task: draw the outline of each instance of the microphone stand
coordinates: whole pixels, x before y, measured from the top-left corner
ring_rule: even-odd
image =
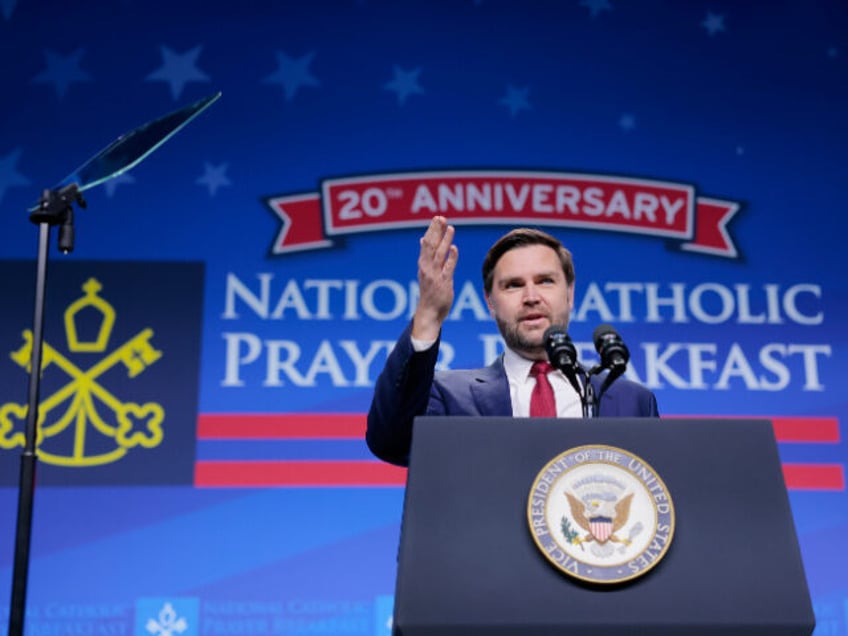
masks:
[[[59,248],[64,254],[72,251],[74,242],[73,203],[85,208],[86,204],[77,184],[72,184],[57,190],[44,190],[38,206],[30,213],[30,220],[39,226],[39,236],[29,381],[24,452],[21,457],[16,533],[8,636],[19,636],[23,634],[26,602],[37,457],[37,429],[39,417],[40,385],[43,339],[43,329],[50,227],[61,224],[59,235]]]
[[[597,401],[595,394],[594,388],[591,382],[591,378],[592,372],[586,373],[585,370],[583,374],[584,384],[584,391],[581,397],[583,405],[583,418],[592,418],[598,416]]]
[[[584,373],[585,379],[585,395],[581,396],[584,401],[584,417],[598,417],[600,400],[605,393],[615,380],[623,374],[626,369],[626,363],[622,364],[613,364],[608,367],[601,364],[595,366],[586,373]],[[591,376],[600,374],[603,370],[608,368],[609,371],[596,395],[594,388],[590,381]]]

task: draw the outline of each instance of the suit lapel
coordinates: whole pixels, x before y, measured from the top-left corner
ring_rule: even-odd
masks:
[[[501,356],[489,366],[481,369],[474,375],[471,391],[480,415],[489,416],[512,416],[512,407],[508,383],[503,364],[503,357]]]
[[[616,392],[608,390],[602,395],[599,394],[603,380],[606,376],[606,374],[599,376],[592,376],[591,382],[595,391],[595,396],[598,401],[597,405],[597,409],[598,416],[613,416],[618,414],[618,405],[616,399]]]

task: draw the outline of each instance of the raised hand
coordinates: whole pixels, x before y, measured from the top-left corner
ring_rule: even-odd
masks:
[[[454,298],[454,273],[458,258],[458,249],[453,243],[455,228],[448,224],[446,217],[434,216],[426,232],[420,240],[420,252],[418,262],[418,276],[420,295],[413,321],[412,338],[424,340],[434,340],[438,337],[441,327],[449,312]]]

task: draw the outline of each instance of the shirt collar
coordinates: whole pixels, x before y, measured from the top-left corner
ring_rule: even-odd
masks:
[[[524,382],[529,376],[530,371],[534,361],[523,357],[508,347],[505,347],[504,354],[504,367],[508,378],[513,379],[518,382]]]

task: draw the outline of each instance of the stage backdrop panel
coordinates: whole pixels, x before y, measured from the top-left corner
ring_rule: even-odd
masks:
[[[570,331],[584,363],[596,360],[591,334],[601,322],[614,325],[631,351],[628,375],[654,390],[664,416],[772,418],[821,636],[848,635],[846,444],[845,354],[848,294],[844,280],[844,148],[848,146],[848,9],[843,2],[686,3],[555,0],[328,0],[320,3],[112,2],[79,6],[35,0],[0,0],[0,214],[0,291],[0,621],[10,589],[19,461],[37,239],[27,209],[112,139],[142,123],[220,91],[222,98],[137,167],[84,193],[89,208],[75,212],[76,250],[63,257],[51,246],[48,279],[43,441],[34,522],[28,617],[31,632],[389,634],[405,471],[374,460],[362,438],[375,377],[417,304],[417,242],[433,214],[445,214],[457,228],[456,301],[444,329],[440,366],[453,368],[490,363],[503,348],[483,297],[479,266],[489,245],[511,227],[528,224],[554,233],[574,252],[577,272],[575,308]]]

